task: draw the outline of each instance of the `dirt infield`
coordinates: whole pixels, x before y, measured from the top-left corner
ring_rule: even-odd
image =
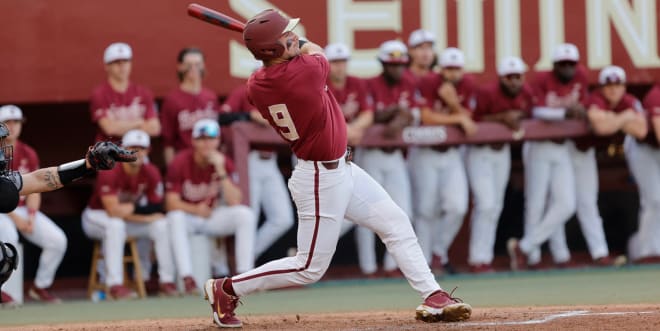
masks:
[[[411,311],[393,311],[311,314],[254,315],[241,317],[244,323],[244,330],[419,330],[443,328],[450,330],[616,330],[660,330],[660,305],[613,305],[608,306],[577,306],[513,308],[475,308],[472,319],[465,322],[455,323],[431,324],[415,321]],[[40,331],[53,330],[61,331],[82,330],[218,330],[212,324],[210,318],[203,318],[142,320],[46,325],[25,325],[14,328],[0,328],[0,330],[36,330]]]

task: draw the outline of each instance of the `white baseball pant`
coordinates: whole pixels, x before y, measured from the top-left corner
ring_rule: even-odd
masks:
[[[249,207],[242,205],[220,206],[214,209],[209,218],[204,218],[179,210],[169,211],[167,215],[171,239],[177,270],[180,276],[192,276],[191,253],[188,235],[193,233],[200,234],[205,234],[212,237],[223,237],[231,235],[235,235],[235,252],[236,268],[239,273],[252,269],[254,265],[254,254],[256,226],[256,217]]]
[[[653,256],[660,256],[660,149],[652,147],[647,144],[638,142],[632,136],[626,136],[624,144],[624,149],[628,165],[638,187],[640,199],[640,209],[638,230],[631,238],[629,244],[629,254],[632,260]]]
[[[101,241],[106,269],[105,283],[109,287],[123,284],[123,266],[122,262],[126,237],[149,238],[155,243],[155,250],[159,268],[159,278],[161,283],[169,283],[174,282],[174,267],[166,219],[162,219],[148,223],[127,222],[120,218],[109,216],[105,210],[85,208],[82,215],[82,229],[88,237]]]
[[[573,167],[571,161],[568,141],[559,144],[549,141],[531,141],[525,143],[524,149],[525,181],[525,232],[523,237],[520,241],[520,249],[526,253],[530,264],[536,264],[540,259],[540,246],[550,239],[550,245],[561,248],[555,242],[565,235],[564,225],[576,211],[576,198]],[[567,249],[565,252],[558,251],[554,262],[564,262],[571,258]]]
[[[555,231],[550,237],[548,241],[549,249],[555,263],[561,263],[570,260],[570,252],[566,243],[564,226],[562,226]],[[527,254],[527,260],[529,265],[533,266],[541,262],[542,255],[541,254],[541,247],[539,246]],[[527,169],[529,144],[524,144],[522,150],[524,168]],[[534,228],[534,224],[530,224],[527,218],[524,219],[524,235],[527,235]]]
[[[328,268],[335,250],[344,218],[375,231],[384,243],[413,288],[424,298],[440,288],[433,276],[423,256],[410,222],[404,211],[393,201],[379,184],[358,166],[352,163],[347,163],[341,158],[336,169],[328,170],[319,162],[299,160],[288,185],[298,211],[298,251],[296,256],[272,261],[246,273],[233,277],[233,287],[237,295],[241,296],[258,291],[312,283],[318,281]]]
[[[590,254],[593,260],[608,256],[609,252],[603,226],[603,222],[598,207],[598,192],[599,194],[598,170],[595,149],[592,147],[585,151],[582,151],[577,148],[572,140],[569,146],[575,176],[578,220],[583,234],[587,243]]]
[[[449,262],[448,251],[456,235],[461,227],[468,208],[469,195],[468,190],[468,182],[463,161],[458,148],[453,147],[444,152],[436,151],[430,148],[414,148],[410,153],[411,176],[415,193],[415,212],[416,218],[415,223],[417,235],[426,259],[430,263],[432,258],[434,241],[438,241],[442,250],[438,252],[443,264]]]
[[[293,210],[291,205],[290,198],[284,179],[278,167],[276,154],[272,153],[273,155],[268,159],[261,159],[259,151],[253,151],[249,153],[248,162],[250,197],[250,206],[257,218],[259,216],[262,206],[265,217],[265,221],[258,230],[256,236],[255,258],[260,256],[270,247],[285,233],[293,226],[294,222]]]
[[[381,149],[374,148],[361,150],[360,163],[365,171],[378,183],[382,186],[396,204],[410,217],[412,213],[411,190],[407,167],[403,152],[399,149],[391,153],[387,153]],[[377,271],[377,260],[375,246],[375,237],[373,232],[367,228],[362,226],[357,226],[356,231],[356,238],[359,262],[362,272],[366,274],[371,274]],[[386,252],[383,261],[383,269],[386,271],[392,271],[397,268],[397,264],[390,254]]]
[[[491,264],[494,257],[494,248],[498,222],[503,208],[506,190],[510,174],[511,160],[510,147],[508,144],[498,151],[488,146],[470,146],[467,155],[467,171],[473,199],[473,208],[471,220],[471,232],[468,263],[472,265]]]
[[[577,214],[579,223],[584,236],[591,256],[594,260],[609,255],[603,224],[598,208],[598,172],[595,148],[591,147],[585,151],[578,149],[572,140],[569,144],[569,149],[575,177],[577,206]],[[564,227],[551,236],[549,248],[555,262],[558,263],[569,261],[570,257],[570,253],[566,240]]]
[[[33,231],[31,234],[23,233],[23,236],[29,241],[42,249],[34,282],[37,288],[49,288],[52,284],[54,280],[56,272],[65,254],[67,247],[67,236],[48,216],[37,210],[33,226]],[[19,236],[15,225],[8,215],[4,214],[0,214],[0,241],[7,242],[15,246],[18,245]],[[19,216],[23,218],[28,218],[28,212],[27,207],[22,206],[17,208],[13,211]]]

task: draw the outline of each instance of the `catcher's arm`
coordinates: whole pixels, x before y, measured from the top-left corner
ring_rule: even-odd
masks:
[[[19,192],[21,195],[25,195],[42,192],[52,191],[81,178],[87,174],[97,170],[108,170],[113,168],[116,161],[123,162],[132,162],[136,160],[135,153],[126,150],[110,142],[99,142],[88,150],[85,159],[74,161],[54,167],[43,168],[27,174],[22,175],[22,186]]]

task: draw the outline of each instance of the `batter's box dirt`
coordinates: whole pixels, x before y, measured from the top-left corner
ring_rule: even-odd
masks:
[[[583,331],[592,330],[660,330],[660,305],[610,305],[608,306],[559,306],[551,307],[475,308],[471,319],[465,322],[453,323],[428,324],[414,320],[414,311],[376,311],[368,312],[299,314],[291,313],[276,315],[253,315],[241,316],[244,323],[243,330],[422,330],[430,329],[459,330],[575,330]],[[210,318],[140,320],[46,325],[33,325],[16,327],[15,330],[59,331],[80,330],[216,330]],[[8,330],[13,328],[0,328],[2,330]]]

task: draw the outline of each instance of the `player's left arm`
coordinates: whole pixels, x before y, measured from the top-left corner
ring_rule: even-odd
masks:
[[[629,134],[638,139],[644,139],[648,133],[648,124],[644,113],[638,112],[632,109],[629,109],[624,112],[630,112],[634,114],[629,120],[624,123],[621,129],[624,133]]]
[[[655,137],[658,143],[660,143],[660,116],[653,116],[651,119],[651,124],[655,133]]]
[[[306,40],[300,40],[300,45],[301,43],[300,49],[302,54],[313,55],[320,55],[324,57],[325,57],[324,50],[321,46],[310,41]]]
[[[108,170],[113,168],[116,161],[123,162],[132,162],[136,160],[135,153],[124,149],[110,142],[99,142],[89,149],[84,159],[71,162],[55,167],[44,168],[22,175],[22,184],[19,191],[20,195],[28,195],[34,193],[53,191],[83,177],[88,174],[97,170]]]

